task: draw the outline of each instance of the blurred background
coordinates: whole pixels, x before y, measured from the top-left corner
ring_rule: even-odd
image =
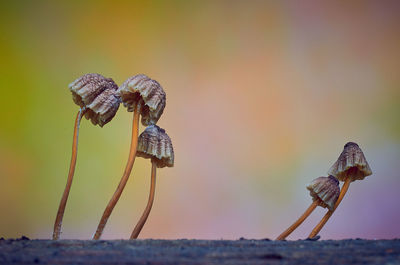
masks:
[[[191,238],[202,239],[275,238],[295,220],[312,202],[305,186],[314,178],[325,175],[348,141],[357,142],[364,152],[373,172],[372,176],[352,184],[341,205],[321,233],[322,239],[400,237],[400,213],[399,208],[400,116],[400,5],[398,1],[205,1],[177,1],[10,1],[0,3],[0,79],[2,119],[0,129],[0,237],[50,238],[57,209],[66,181],[70,159],[74,119],[78,108],[73,102],[68,84],[83,74],[94,72],[112,78],[119,84],[132,75],[143,73],[159,81],[167,92],[167,106],[159,122],[173,140],[175,152],[175,167],[159,169],[154,206],[140,238]],[[81,126],[76,172],[64,218],[62,238],[90,239],[93,234],[103,211],[122,175],[129,152],[132,115],[122,105],[113,121],[101,128],[83,119]],[[138,158],[127,186],[105,229],[103,239],[128,238],[146,205],[150,183],[150,161]],[[327,211],[319,207],[288,239],[305,238]]]

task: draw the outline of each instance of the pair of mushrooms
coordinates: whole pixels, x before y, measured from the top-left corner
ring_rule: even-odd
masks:
[[[94,124],[102,127],[113,119],[122,101],[128,112],[133,112],[133,120],[130,150],[128,160],[123,175],[117,188],[106,208],[102,216],[93,239],[100,239],[102,233],[109,217],[118,201],[129,178],[136,156],[152,160],[150,193],[147,205],[140,219],[132,232],[130,239],[136,239],[148,218],[154,199],[157,168],[170,167],[174,166],[174,154],[171,140],[164,130],[156,125],[165,108],[166,102],[166,94],[159,83],[142,74],[130,77],[118,88],[117,84],[110,78],[106,78],[99,74],[86,74],[77,79],[69,85],[74,101],[80,108],[76,117],[73,138],[72,154],[66,186],[58,210],[54,226],[53,239],[59,239],[61,232],[62,221],[69,193],[71,187],[76,164],[78,139],[80,123],[83,116]],[[142,124],[148,127],[138,136],[140,115]]]
[[[329,177],[320,177],[313,180],[307,187],[313,199],[313,202],[300,218],[281,234],[275,240],[283,240],[293,232],[313,211],[318,206],[329,209],[328,211],[317,226],[312,231],[308,237],[311,239],[317,236],[320,231],[332,215],[342,200],[348,190],[350,183],[356,180],[361,180],[372,174],[372,172],[361,149],[356,143],[348,142],[344,147],[344,149],[337,160],[329,170],[328,173]],[[344,182],[341,191],[339,187],[339,180]]]

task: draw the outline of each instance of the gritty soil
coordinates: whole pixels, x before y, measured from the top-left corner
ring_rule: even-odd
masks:
[[[17,239],[0,239],[0,264],[172,264],[176,265],[183,264],[264,264],[387,264],[400,264],[400,239],[390,240],[339,240],[313,241],[309,240],[289,241],[251,240],[241,238],[237,241],[221,240],[137,240],[133,241],[123,240],[102,240],[98,241],[80,240],[30,240],[25,237]]]

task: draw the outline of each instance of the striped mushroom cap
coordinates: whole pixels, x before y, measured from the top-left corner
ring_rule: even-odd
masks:
[[[169,167],[173,167],[174,163],[174,153],[172,143],[170,137],[166,134],[165,130],[156,125],[150,125],[139,135],[138,141],[137,156],[145,158],[151,158],[156,164],[158,168]]]
[[[372,172],[361,149],[356,143],[352,142],[348,142],[344,147],[344,149],[337,160],[327,173],[332,175],[342,181],[345,181],[347,177],[351,177],[352,181],[361,180],[368,176],[372,174]]]
[[[166,94],[163,89],[161,85],[156,81],[143,74],[139,74],[129,78],[120,86],[119,91],[120,96],[122,100],[123,104],[127,109],[130,112],[134,111],[135,107],[139,104],[141,105],[141,111],[142,119],[141,121],[144,126],[147,126],[151,124],[156,124],[163,112],[166,104]]]
[[[313,201],[318,200],[321,207],[326,208],[333,210],[340,193],[339,182],[334,176],[329,176],[327,177],[319,177],[313,180],[307,187],[313,199]]]
[[[111,78],[106,78],[100,74],[90,73],[82,76],[77,79],[68,86],[72,94],[74,102],[82,108],[86,108],[85,117],[95,125],[98,125],[102,127],[114,117],[120,105],[120,99],[118,93],[117,94],[118,87]]]

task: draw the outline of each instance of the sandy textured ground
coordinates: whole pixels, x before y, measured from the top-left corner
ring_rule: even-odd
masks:
[[[0,240],[0,264],[136,264],[259,264],[390,264],[400,264],[400,239],[394,240],[357,240],[323,241],[292,241],[284,242],[264,240],[253,240],[241,239],[236,241],[220,240],[144,240],[128,241],[124,240],[100,241],[62,240],[58,241],[44,240],[30,240],[26,238]]]

